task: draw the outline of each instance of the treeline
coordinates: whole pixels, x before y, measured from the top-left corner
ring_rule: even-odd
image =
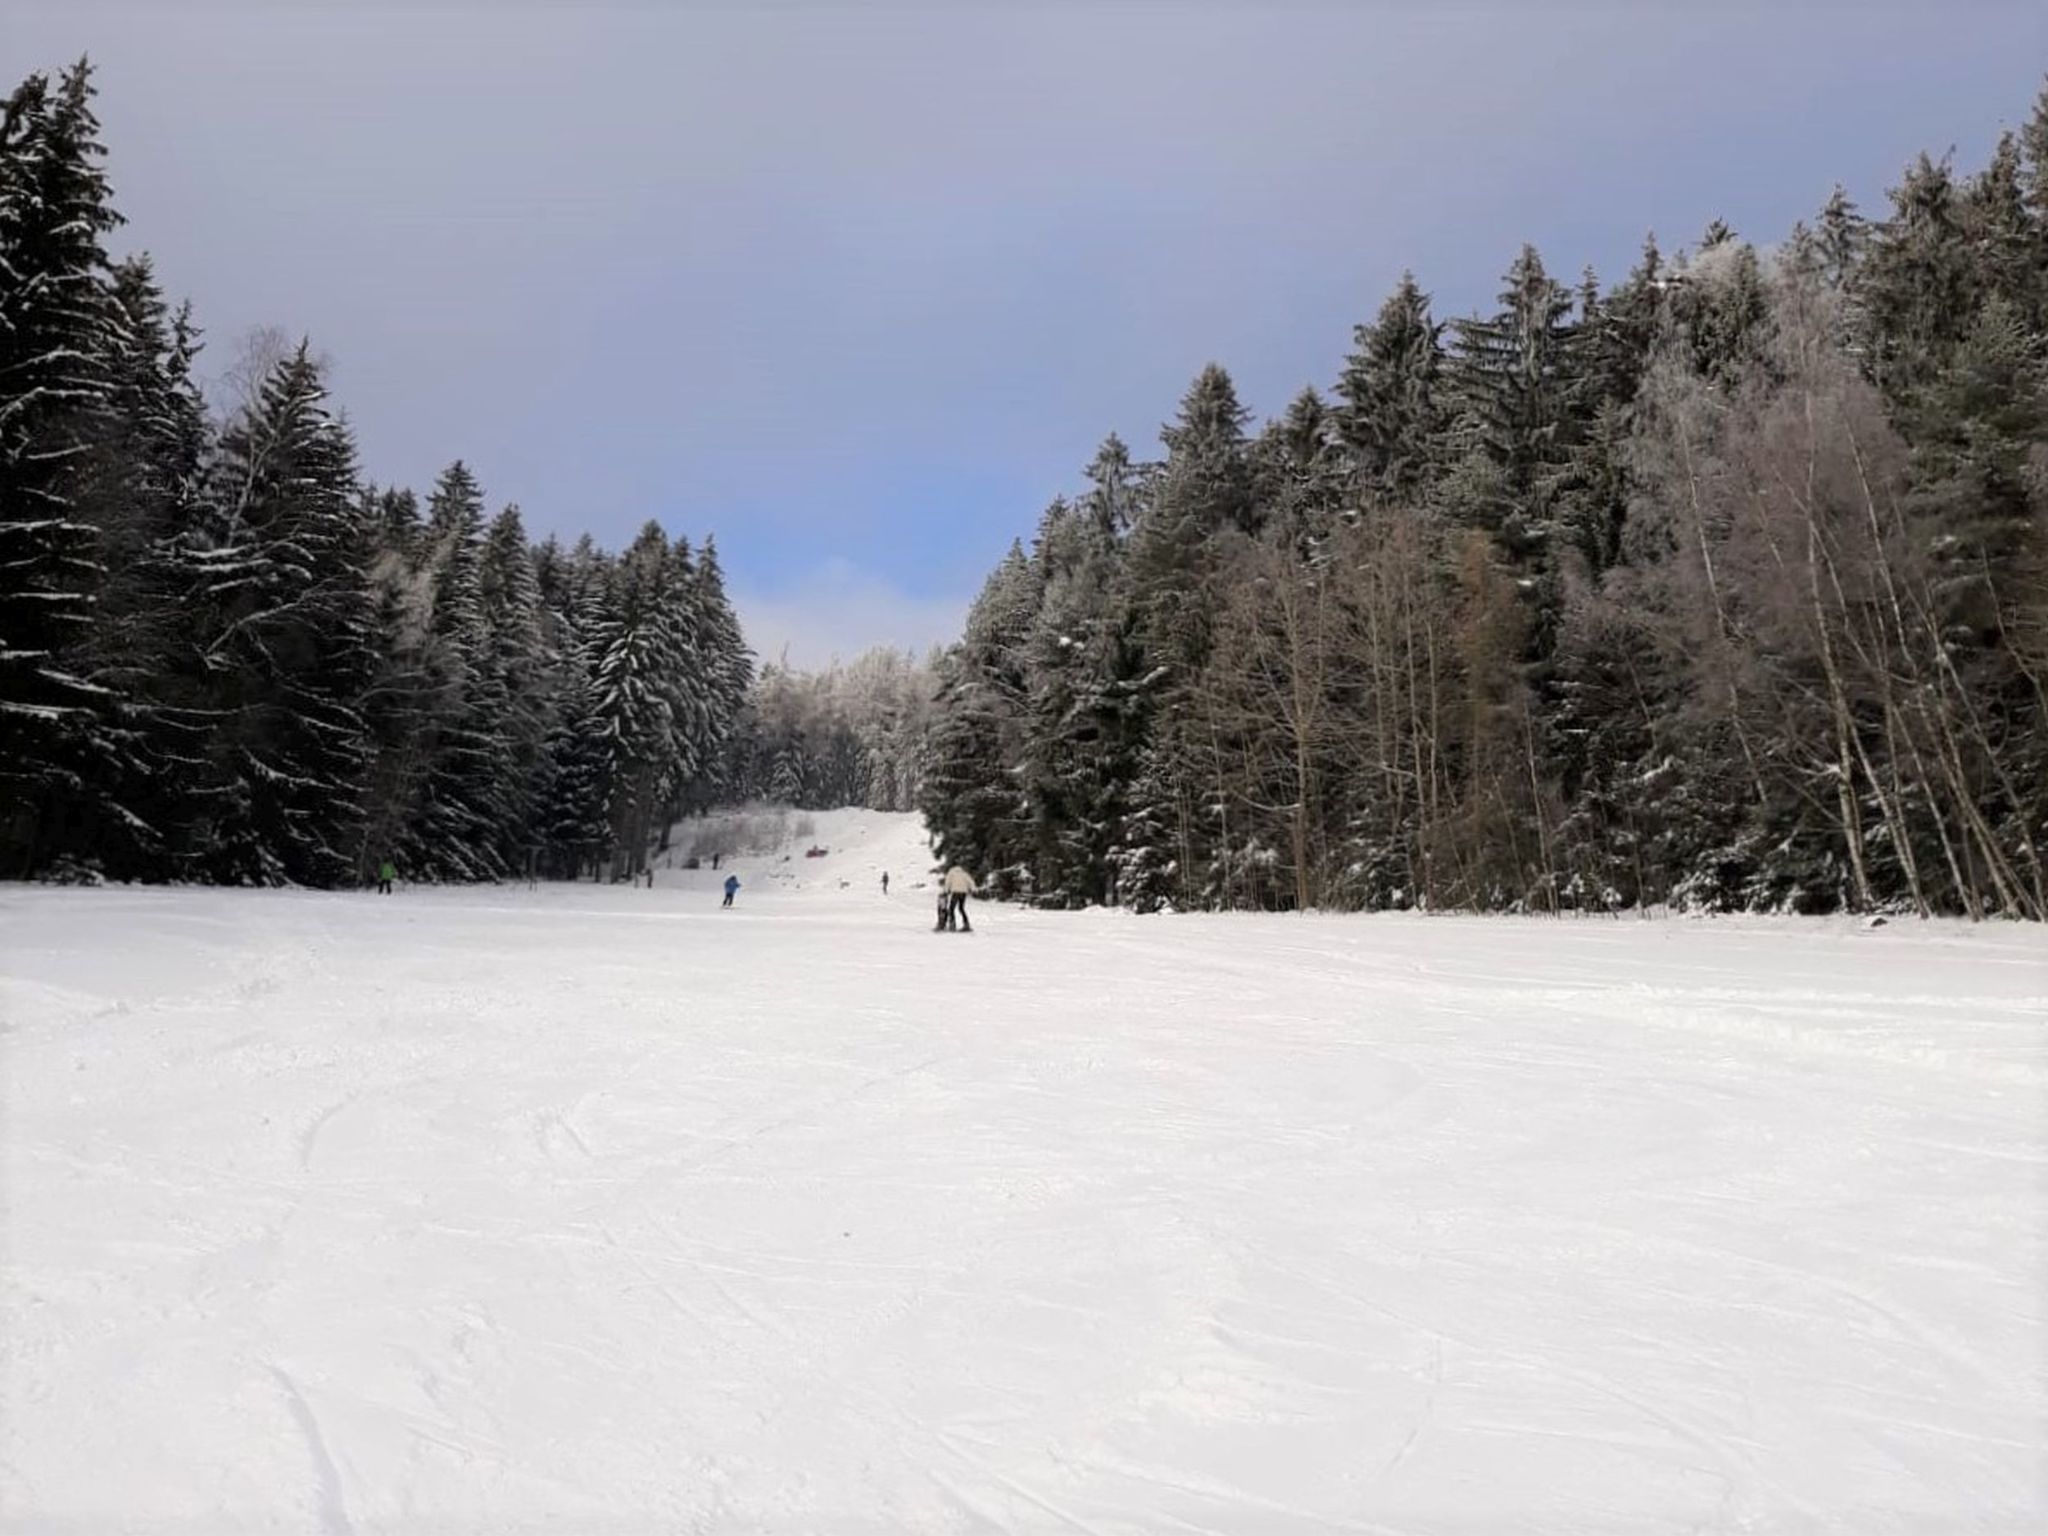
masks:
[[[200,339],[188,309],[169,307],[145,257],[110,262],[104,242],[121,221],[110,200],[85,63],[55,79],[33,74],[0,107],[0,876],[334,886],[360,881],[388,857],[411,878],[449,880],[630,871],[721,762],[752,674],[712,547],[694,552],[650,523],[623,555],[529,541],[515,507],[487,519],[483,493],[465,465],[451,464],[421,509],[411,492],[368,485],[307,347],[274,358],[222,420],[208,412],[194,374]]]
[[[1140,464],[1111,436],[1085,478],[993,572],[947,657],[922,801],[945,855],[985,873],[998,892],[1056,906],[1609,910],[1663,903],[1710,909],[2048,916],[2048,91],[2028,124],[1972,176],[1924,156],[1907,171],[1884,218],[1867,221],[1841,192],[1768,257],[1718,223],[1675,260],[1651,244],[1619,285],[1558,282],[1525,247],[1491,312],[1441,323],[1412,278],[1362,327],[1330,398],[1309,390],[1255,434],[1226,372],[1205,368],[1163,432],[1164,458]]]
[[[927,731],[933,714],[934,677],[931,664],[896,650],[877,647],[851,662],[808,673],[775,663],[763,666],[717,782],[721,789],[742,800],[769,801],[807,810],[854,806],[902,813],[918,808]]]

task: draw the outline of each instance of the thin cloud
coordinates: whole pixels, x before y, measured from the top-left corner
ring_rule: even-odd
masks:
[[[733,596],[748,642],[761,662],[782,662],[803,669],[822,668],[836,660],[849,661],[871,648],[886,646],[922,654],[932,646],[948,644],[960,634],[967,606],[965,596],[912,597],[883,577],[843,560],[835,559],[816,566],[772,594],[736,588]]]

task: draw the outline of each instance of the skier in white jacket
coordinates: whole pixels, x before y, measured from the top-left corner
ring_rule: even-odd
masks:
[[[978,889],[972,875],[957,863],[949,869],[943,878],[943,888],[947,897],[946,926],[950,927],[957,923],[959,931],[972,932],[966,913],[967,897]]]

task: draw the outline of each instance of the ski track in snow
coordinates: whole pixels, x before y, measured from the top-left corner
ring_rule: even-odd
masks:
[[[921,835],[910,818],[841,812],[816,818],[828,859],[739,858],[739,904],[717,909],[723,873],[661,871],[655,888],[441,889],[397,894],[0,890],[0,1531],[1203,1532],[2036,1532],[2048,1525],[2048,944],[2039,928],[1828,922],[1199,917],[977,910],[974,935],[933,935]]]
[[[285,1395],[292,1416],[305,1440],[312,1459],[318,1490],[319,1529],[330,1536],[349,1536],[352,1530],[342,1492],[340,1475],[331,1458],[317,1418],[293,1378],[279,1366],[271,1365],[269,1370]]]

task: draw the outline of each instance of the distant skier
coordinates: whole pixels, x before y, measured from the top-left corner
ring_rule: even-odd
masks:
[[[724,897],[722,907],[730,908],[733,904],[734,898],[740,887],[741,883],[736,875],[729,874],[724,882]]]
[[[881,892],[886,897],[888,893],[889,885],[889,875],[887,871],[881,873]]]
[[[948,928],[956,924],[960,932],[972,932],[966,911],[967,897],[978,889],[972,875],[957,863],[947,871],[943,881],[943,888],[947,902]]]
[[[379,894],[391,894],[397,874],[394,862],[387,857],[381,863],[378,870],[377,880]]]

